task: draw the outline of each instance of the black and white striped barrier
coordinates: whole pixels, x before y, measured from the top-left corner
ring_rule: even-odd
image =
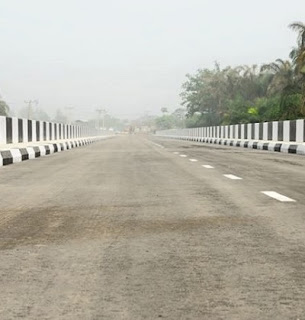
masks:
[[[94,138],[84,138],[54,143],[49,143],[41,145],[16,148],[9,149],[0,151],[0,166],[2,166],[20,162],[27,160],[33,159],[44,156],[68,150],[74,148],[82,146],[88,145],[98,140],[106,138],[104,137],[96,137]]]
[[[108,136],[101,136],[101,131],[97,129],[89,127],[84,124],[80,125],[73,125],[58,123],[15,118],[0,116],[0,166],[14,163],[67,150],[77,147],[89,144],[99,139],[105,138]]]
[[[218,144],[256,149],[290,153],[305,154],[305,119],[300,119],[298,120],[277,121],[271,122],[230,125],[224,126],[217,126],[196,128],[176,129],[157,131],[156,136],[165,137],[186,140]]]
[[[89,127],[85,125],[73,125],[40,121],[0,116],[0,145],[33,142],[38,142],[54,140],[74,139],[99,135],[99,131],[97,129]]]

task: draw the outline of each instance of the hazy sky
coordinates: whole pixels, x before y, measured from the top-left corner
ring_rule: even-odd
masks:
[[[14,109],[22,108],[25,99],[39,99],[39,105],[52,115],[57,108],[74,107],[74,118],[86,119],[91,116],[96,108],[106,108],[111,115],[126,117],[136,117],[145,113],[156,114],[164,106],[172,110],[179,107],[180,101],[179,95],[186,73],[193,73],[199,68],[211,67],[217,61],[222,65],[259,64],[279,58],[287,58],[290,50],[296,43],[296,34],[286,27],[293,21],[305,21],[305,0],[250,0],[213,0],[79,0],[0,0],[0,93]]]

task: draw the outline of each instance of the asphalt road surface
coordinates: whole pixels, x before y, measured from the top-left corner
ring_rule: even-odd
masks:
[[[0,168],[0,319],[133,319],[305,319],[305,157],[285,154],[133,135],[129,135],[95,143],[89,146],[9,166]]]

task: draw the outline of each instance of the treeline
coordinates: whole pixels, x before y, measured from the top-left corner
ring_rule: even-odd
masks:
[[[303,118],[305,117],[305,24],[298,22],[290,24],[290,28],[298,33],[297,45],[290,53],[288,60],[278,59],[270,64],[265,64],[260,67],[256,65],[249,66],[227,67],[222,69],[217,62],[213,69],[200,69],[194,75],[187,74],[187,81],[183,84],[181,96],[186,113],[186,119],[184,123],[186,127],[257,122]],[[161,129],[177,127],[181,127],[183,123],[173,124],[177,119],[175,112],[171,114],[166,114],[156,120],[156,126]]]

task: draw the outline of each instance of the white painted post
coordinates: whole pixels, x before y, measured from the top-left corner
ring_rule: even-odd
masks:
[[[240,126],[236,125],[235,126],[235,140],[238,140],[239,139],[238,134],[238,127]]]
[[[37,141],[36,136],[36,121],[34,120],[30,121],[32,122],[32,142],[36,142]]]
[[[241,139],[244,139],[245,137],[245,124],[242,124],[241,127]]]
[[[300,119],[296,121],[296,142],[299,143],[303,143],[304,141],[304,120],[302,119]]]
[[[12,117],[12,143],[17,143],[19,142],[18,135],[18,118],[14,117]]]
[[[254,139],[254,137],[252,137],[252,125],[253,124],[249,123],[247,125],[247,135],[248,133],[247,139],[250,140]]]
[[[28,120],[26,119],[22,119],[23,125],[23,143],[27,143],[28,141]]]
[[[6,144],[7,140],[6,142],[6,117],[4,116],[0,116],[0,144]]]
[[[272,124],[272,141],[278,141],[278,123],[277,121],[273,121]]]

